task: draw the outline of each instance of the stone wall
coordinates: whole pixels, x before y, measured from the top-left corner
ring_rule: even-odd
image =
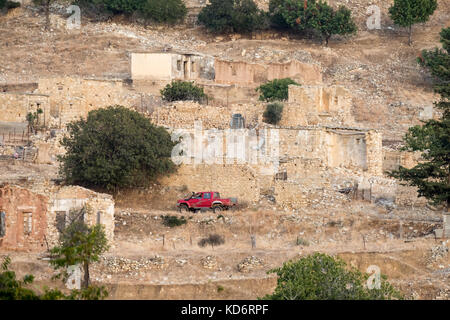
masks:
[[[420,159],[420,153],[406,152],[405,151],[391,150],[383,148],[383,172],[388,171],[397,170],[401,166],[408,168],[412,168],[417,164]]]
[[[117,104],[132,108],[140,109],[143,99],[143,94],[137,93],[130,90],[125,86],[122,80],[98,80],[92,79],[70,78],[58,78],[40,79],[38,83],[38,89],[33,93],[0,93],[0,121],[11,122],[25,122],[27,112],[34,112],[39,108],[43,109],[43,114],[39,115],[39,123],[47,127],[54,128],[62,127],[69,122],[87,116],[89,111]]]
[[[197,165],[181,165],[176,174],[162,179],[161,183],[168,186],[178,186],[176,187],[186,186],[189,191],[206,191],[210,190],[220,192],[222,197],[235,197],[250,202],[259,200],[260,190],[258,175],[254,168],[246,165],[228,164],[216,164],[212,165],[202,164]]]
[[[43,114],[39,115],[39,123],[44,124],[49,124],[50,110],[50,103],[48,95],[40,94],[0,92],[0,121],[9,122],[26,122],[26,117],[29,112],[35,113],[39,107],[43,110]]]
[[[204,129],[225,129],[230,128],[230,122],[233,114],[239,113],[245,118],[246,126],[253,127],[262,121],[262,115],[265,107],[263,103],[251,104],[234,104],[228,107],[224,106],[212,106],[204,105],[194,102],[175,102],[156,108],[151,115],[151,119],[155,124],[171,128],[194,128],[194,121],[201,121]]]
[[[289,85],[289,91],[288,102],[285,107],[280,125],[288,126],[297,125],[315,125],[319,124],[326,125],[340,125],[353,126],[355,122],[352,116],[351,110],[352,104],[352,97],[349,91],[340,86],[333,86],[317,85],[311,86],[303,85],[299,86],[293,85]]]
[[[317,84],[322,82],[321,69],[319,65],[303,63],[295,60],[283,64],[279,63],[267,64],[268,65],[247,62],[243,61],[232,61],[215,59],[215,80],[217,83],[230,84],[234,84],[244,86],[263,83],[274,79],[291,78],[302,84]]]
[[[139,108],[142,98],[141,94],[129,90],[125,86],[122,80],[103,80],[72,78],[51,78],[47,79],[40,79],[38,89],[40,93],[48,95],[50,102],[50,111],[51,127],[58,127],[63,126],[69,122],[87,116],[88,112],[97,109],[117,104],[132,108]]]

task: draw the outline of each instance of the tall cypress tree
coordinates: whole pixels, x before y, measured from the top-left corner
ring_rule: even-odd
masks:
[[[424,50],[418,60],[419,64],[428,69],[433,77],[433,83],[434,91],[440,95],[441,99],[434,104],[441,113],[439,120],[432,119],[425,122],[420,126],[414,126],[410,128],[404,139],[405,143],[404,150],[413,151],[422,151],[422,161],[414,167],[410,169],[401,167],[397,170],[389,173],[391,176],[407,182],[407,184],[418,187],[419,196],[423,196],[435,204],[445,204],[448,212],[450,205],[450,27],[442,30],[440,34],[443,49],[436,48],[430,51]]]
[[[389,13],[391,18],[394,22],[396,24],[403,27],[408,27],[409,33],[409,37],[408,44],[411,45],[412,41],[412,25],[418,23],[422,23],[426,22],[433,13],[437,7],[437,0],[394,0],[394,4],[389,8]]]

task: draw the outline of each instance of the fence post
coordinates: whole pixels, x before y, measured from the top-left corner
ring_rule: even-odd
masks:
[[[251,235],[251,240],[252,248],[253,250],[256,246],[256,239],[254,235]]]

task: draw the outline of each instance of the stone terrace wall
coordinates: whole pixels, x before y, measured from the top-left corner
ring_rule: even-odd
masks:
[[[194,102],[176,102],[171,104],[156,108],[151,115],[152,122],[158,125],[173,128],[194,128],[194,121],[201,121],[204,129],[226,129],[230,127],[230,123],[233,114],[240,113],[245,119],[247,126],[253,127],[262,121],[262,115],[265,107],[263,103],[251,104],[234,104],[229,107],[219,106],[212,106],[204,105]]]
[[[260,192],[259,173],[252,167],[245,165],[214,164],[214,165],[201,164],[199,165],[181,165],[176,174],[162,179],[161,183],[168,186],[176,186],[180,187],[185,185],[190,191],[215,190],[219,191],[223,197],[235,197],[249,201],[255,201],[259,200]]]

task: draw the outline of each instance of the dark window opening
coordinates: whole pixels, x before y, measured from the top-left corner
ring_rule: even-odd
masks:
[[[287,172],[285,171],[286,172],[282,172],[276,173],[275,178],[275,180],[287,180]]]
[[[57,211],[56,213],[55,222],[55,226],[60,233],[65,229],[66,225],[66,212],[64,211]]]

